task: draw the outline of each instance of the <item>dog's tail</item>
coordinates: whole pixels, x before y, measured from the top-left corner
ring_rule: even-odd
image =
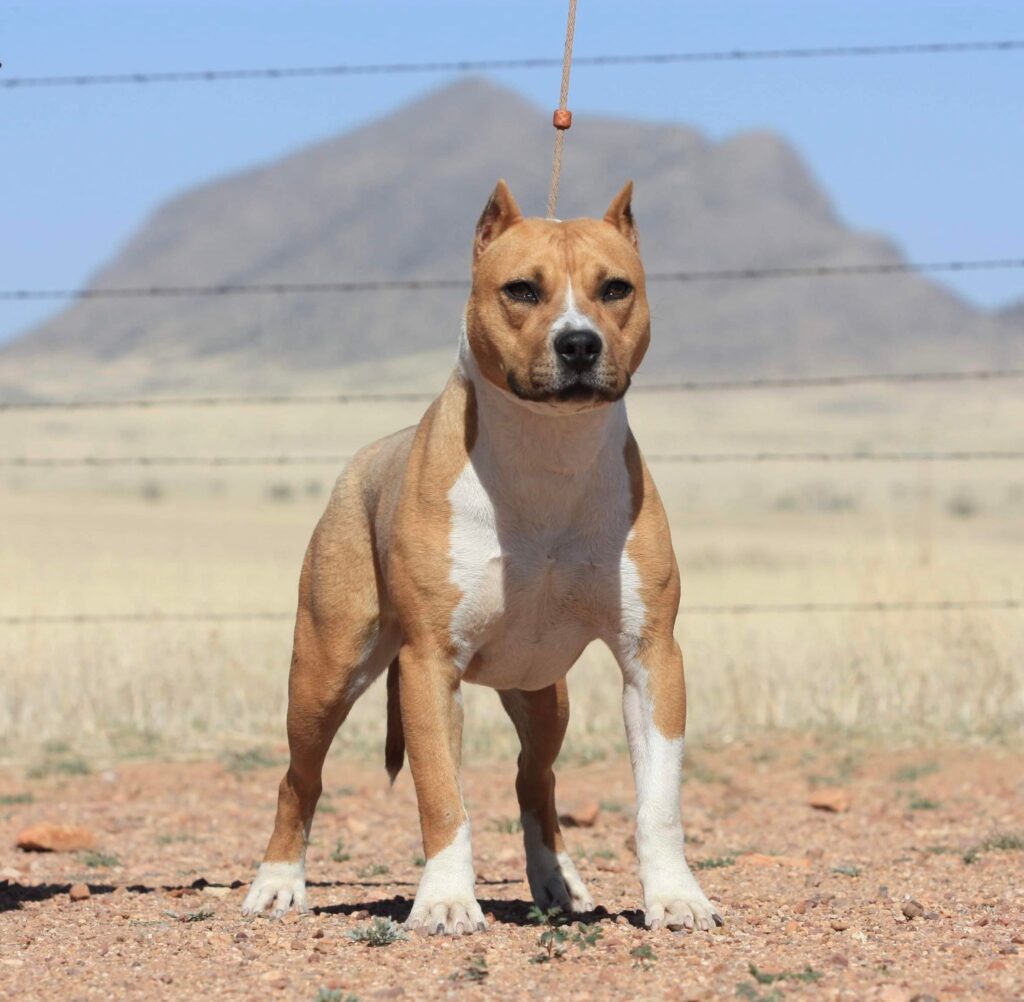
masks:
[[[387,675],[387,716],[385,752],[385,765],[392,785],[403,766],[405,754],[405,741],[401,715],[399,669],[398,658],[390,664]]]

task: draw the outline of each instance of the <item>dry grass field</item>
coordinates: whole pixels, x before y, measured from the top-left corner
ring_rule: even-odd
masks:
[[[684,583],[684,605],[1024,598],[1024,468],[1008,462],[656,465],[653,470],[671,517]],[[338,468],[312,465],[269,468],[4,469],[0,475],[0,616],[77,613],[292,611],[301,554]],[[855,731],[899,741],[1013,737],[1024,720],[1024,631],[1019,610],[967,610],[952,612],[683,613],[677,627],[688,665],[691,736],[717,742],[773,729]],[[100,760],[143,754],[179,756],[280,747],[291,627],[286,617],[265,622],[201,623],[0,624],[4,683],[0,692],[0,758],[31,763],[61,754]],[[1024,416],[1019,384],[1000,384],[632,395],[629,409],[645,452],[1019,448]],[[0,428],[3,456],[341,454],[419,418],[422,403],[5,413]],[[570,676],[574,714],[565,755],[576,762],[613,754],[622,747],[617,671],[606,651],[594,648]],[[492,692],[468,692],[467,753],[477,758],[508,752],[515,739]],[[341,754],[380,754],[384,695],[378,686],[359,703],[337,747]],[[433,356],[415,383],[437,387],[443,378]],[[355,371],[350,382],[366,387],[368,374]]]

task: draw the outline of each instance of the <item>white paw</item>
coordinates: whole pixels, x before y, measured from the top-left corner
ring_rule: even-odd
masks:
[[[268,907],[273,906],[269,917],[276,919],[283,917],[292,906],[300,913],[308,912],[303,863],[270,862],[261,864],[241,908],[243,917],[253,917],[263,913]]]
[[[556,854],[545,848],[543,855],[536,851],[527,859],[527,877],[535,904],[545,910],[555,907],[559,908],[566,914],[593,912],[594,904],[591,895],[568,854],[564,852]]]
[[[683,879],[649,892],[645,891],[645,925],[652,930],[667,928],[671,930],[705,931],[724,924],[724,920],[705,895],[693,877],[687,874]]]
[[[462,935],[485,930],[486,925],[482,911],[475,897],[470,830],[468,820],[461,825],[452,843],[427,861],[410,915],[405,924],[407,929],[432,934]]]
[[[473,895],[451,900],[422,900],[419,893],[411,913],[405,924],[407,929],[428,934],[460,935],[486,931],[486,924],[481,908]]]

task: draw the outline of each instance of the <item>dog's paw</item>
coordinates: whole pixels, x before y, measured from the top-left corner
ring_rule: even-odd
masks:
[[[261,864],[242,906],[241,912],[244,917],[254,917],[271,908],[270,917],[276,919],[283,917],[291,907],[301,913],[308,912],[303,863],[270,862]]]
[[[724,924],[724,920],[692,877],[676,886],[645,895],[645,925],[652,930],[666,928],[671,930],[706,931]]]
[[[528,860],[527,875],[534,902],[540,908],[546,910],[557,907],[565,914],[587,913],[594,910],[594,904],[591,895],[568,854],[564,852],[556,854],[549,852],[543,860]]]
[[[406,928],[412,931],[428,934],[461,935],[486,931],[486,923],[481,909],[474,896],[465,897],[455,900],[441,901],[421,900],[419,894],[410,915],[405,924]]]

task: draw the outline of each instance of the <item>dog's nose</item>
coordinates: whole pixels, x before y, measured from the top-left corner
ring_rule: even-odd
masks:
[[[564,364],[572,371],[581,372],[591,369],[597,361],[602,351],[602,340],[598,334],[589,330],[572,329],[564,331],[554,339],[554,350]]]

